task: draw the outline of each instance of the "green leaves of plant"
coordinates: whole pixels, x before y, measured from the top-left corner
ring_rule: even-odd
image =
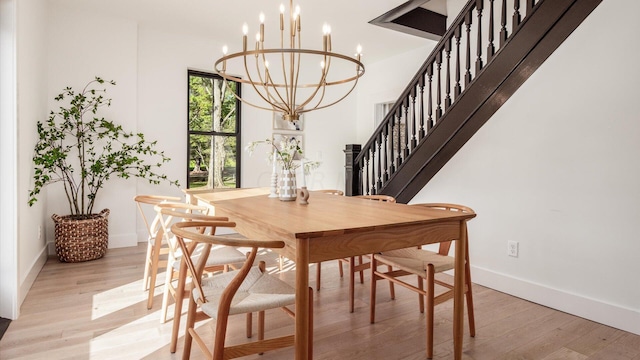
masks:
[[[179,187],[178,181],[169,181],[166,175],[157,173],[155,169],[170,160],[162,151],[155,150],[156,142],[147,142],[142,133],[125,132],[122,126],[101,117],[94,116],[102,106],[110,106],[111,100],[104,96],[106,88],[94,88],[99,84],[115,85],[115,81],[107,81],[97,77],[84,87],[78,94],[71,87],[67,87],[53,99],[57,101],[69,100],[68,107],[62,106],[56,111],[51,111],[47,122],[37,122],[38,141],[34,149],[33,161],[34,165],[34,186],[29,195],[29,206],[33,205],[37,200],[37,196],[45,185],[62,181],[72,215],[91,214],[98,191],[112,175],[127,179],[131,177],[146,178],[151,184],[158,184],[164,180]]]

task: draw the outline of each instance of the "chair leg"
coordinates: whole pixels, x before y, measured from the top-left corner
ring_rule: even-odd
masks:
[[[466,300],[468,316],[470,333],[470,337],[475,337],[475,322],[473,301],[472,286],[470,272],[470,268],[468,258],[465,265],[465,280]]]
[[[433,264],[428,264],[426,274],[427,275],[426,284],[427,288],[426,295],[426,333],[426,357],[430,360],[433,356],[433,339],[434,317],[434,274],[435,270]]]
[[[424,313],[424,295],[421,293],[418,294],[419,302],[419,307],[420,313]],[[422,292],[424,291],[423,280],[423,278],[419,276],[417,276],[418,284],[418,289]]]
[[[395,292],[394,283],[390,281],[389,280],[389,285],[390,297],[393,301],[395,298]],[[388,265],[387,268],[388,272],[392,272],[392,266]]]
[[[152,259],[150,267],[151,267],[150,272],[148,300],[147,305],[147,309],[151,309],[153,306],[154,295],[159,264],[160,250],[160,244],[156,243],[152,252]]]
[[[225,346],[225,341],[229,314],[226,312],[220,316],[216,320],[216,326],[214,343],[213,354],[212,360],[223,360],[224,356]]]
[[[247,313],[246,316],[246,336],[247,338],[251,338],[252,336],[252,313]]]
[[[265,324],[265,311],[259,311],[258,314],[258,341],[260,341],[264,340]],[[261,353],[260,351],[259,355],[263,355],[262,351]]]
[[[362,270],[359,271],[360,283],[363,284],[364,282],[364,271]],[[361,265],[365,262],[363,262],[363,257],[361,256],[358,257],[359,263],[359,265]]]
[[[175,294],[175,300],[171,342],[170,347],[170,353],[176,353],[177,342],[179,334],[180,321],[182,310],[183,301],[185,296],[186,278],[186,265],[182,264],[181,263],[181,268],[179,273],[178,282]],[[182,267],[184,265],[184,270]]]
[[[318,262],[316,266],[316,290],[319,291],[320,291],[321,279],[321,262]]]
[[[376,285],[378,278],[376,274],[377,268],[377,261],[372,254],[371,261],[371,272],[370,295],[370,322],[371,324],[375,323],[375,317],[376,295]]]
[[[168,265],[165,274],[165,279],[163,297],[161,311],[161,323],[167,323],[167,317],[169,302],[169,298],[171,294],[172,290],[172,282],[174,274],[173,268]]]
[[[143,278],[143,291],[147,291],[149,288],[150,273],[151,261],[152,254],[153,248],[151,241],[150,240],[146,243],[148,243],[145,261],[145,266]]]
[[[192,294],[190,294],[189,299],[189,303],[184,341],[183,355],[182,359],[185,360],[191,359],[190,358],[191,347],[193,340],[192,336],[190,332],[191,329],[195,329],[195,320],[196,316],[197,306]],[[173,320],[176,321],[176,319]]]
[[[342,278],[344,274],[342,265],[343,261],[340,259],[339,261],[338,259],[339,270],[339,274],[341,278]]]
[[[265,322],[265,311],[259,311],[258,314],[258,340],[264,340]]]
[[[355,257],[350,257],[349,260],[349,277],[350,275],[349,284],[349,302],[350,312],[353,313],[354,311],[354,299],[355,293],[354,293],[355,271]]]

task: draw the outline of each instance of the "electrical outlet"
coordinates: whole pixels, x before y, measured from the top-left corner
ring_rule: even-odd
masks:
[[[519,243],[516,241],[508,241],[508,250],[507,254],[510,256],[514,257],[518,257]]]

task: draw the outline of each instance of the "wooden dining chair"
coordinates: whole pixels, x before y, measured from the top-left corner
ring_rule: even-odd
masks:
[[[265,272],[264,262],[260,262],[259,266],[253,266],[259,248],[268,249],[284,248],[284,242],[277,240],[256,240],[215,235],[215,229],[236,227],[234,222],[183,222],[172,225],[171,230],[184,254],[191,254],[198,244],[204,244],[202,254],[195,263],[191,256],[183,256],[182,261],[193,275],[187,320],[187,330],[185,334],[183,359],[189,359],[193,339],[208,359],[220,360],[240,357],[294,345],[295,334],[264,340],[264,318],[266,310],[280,308],[293,318],[296,314],[286,307],[295,304],[295,289],[281,280]],[[215,245],[247,248],[251,249],[241,269],[204,278],[202,275],[210,248]],[[225,346],[225,340],[230,315],[245,314],[249,315],[253,312],[258,312],[258,341],[231,346]],[[198,334],[195,327],[196,318],[215,318],[215,335],[212,351]],[[312,355],[313,307],[313,292],[309,287],[309,355]],[[196,230],[204,226],[213,229],[214,233],[203,234]]]
[[[364,283],[364,271],[370,268],[370,261],[364,261],[364,258],[370,256],[366,255],[364,256],[357,256],[341,259],[339,259],[339,266],[340,276],[343,277],[342,263],[346,263],[349,271],[349,304],[350,312],[354,313],[355,283],[355,273],[359,273],[360,283]],[[397,199],[388,195],[379,194],[375,195],[366,195],[354,196],[357,198],[390,203],[395,203]],[[390,284],[390,288],[391,296],[395,297],[393,284]]]
[[[180,284],[187,277],[185,273],[180,273],[180,258],[182,254],[176,241],[170,229],[173,223],[181,221],[227,221],[228,217],[211,216],[207,215],[208,208],[185,203],[163,203],[155,206],[155,210],[159,213],[160,221],[164,238],[164,242],[168,244],[168,254],[161,315],[161,322],[165,323],[167,319],[167,312],[170,299],[175,302],[178,309],[181,307],[183,297],[184,285],[183,283],[179,292],[177,288]],[[235,248],[223,247],[214,248],[208,259],[205,269],[206,272],[223,271],[228,271],[230,265],[244,262],[246,256]]]
[[[209,216],[202,212],[207,208],[184,203],[166,203],[155,206],[161,218],[162,231],[166,241],[169,245],[168,263],[166,271],[166,275],[161,313],[161,322],[165,324],[170,300],[174,302],[173,328],[170,348],[171,352],[175,352],[177,345],[183,301],[187,297],[186,286],[191,277],[186,266],[182,269],[181,260],[183,253],[180,249],[175,237],[171,232],[171,225],[177,222],[186,221],[228,221],[227,217]],[[204,272],[209,274],[219,271],[226,272],[236,264],[242,264],[246,259],[246,255],[234,247],[216,246],[211,249],[205,264]],[[202,247],[194,250],[195,254],[191,254],[194,262],[201,254]],[[200,231],[204,232],[207,228],[201,226]]]
[[[452,298],[454,285],[435,278],[434,275],[454,268],[455,258],[448,255],[451,244],[451,240],[439,243],[439,248],[437,253],[419,248],[408,248],[388,251],[372,255],[371,276],[370,322],[375,323],[376,286],[377,280],[388,280],[418,293],[420,313],[424,313],[426,300],[426,354],[428,359],[433,357],[433,328],[434,306]],[[475,328],[468,245],[465,254],[465,284],[464,289],[466,300],[470,334],[473,338],[475,334]],[[460,205],[439,203],[427,203],[412,205],[436,209],[474,214],[473,210],[468,207]],[[400,278],[409,275],[416,275],[418,279],[417,287],[412,285]],[[435,284],[440,285],[448,290],[435,296],[434,292]],[[378,265],[387,265],[389,271],[385,272],[378,271]],[[464,230],[466,233],[466,221]],[[426,280],[426,288],[423,286]],[[392,295],[393,300],[396,295]]]
[[[166,260],[159,258],[168,253],[168,248],[162,242],[163,238],[161,233],[157,231],[161,229],[160,221],[157,212],[145,212],[145,208],[152,210],[155,205],[168,202],[179,202],[181,198],[172,196],[152,195],[136,195],[134,199],[142,218],[148,233],[146,258],[143,279],[143,291],[149,290],[147,306],[148,310],[152,308],[157,275],[159,266],[166,265]],[[153,221],[149,221],[153,216]]]

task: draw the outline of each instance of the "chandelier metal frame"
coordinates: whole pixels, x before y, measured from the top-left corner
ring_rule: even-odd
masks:
[[[248,105],[261,109],[280,112],[285,120],[293,121],[299,119],[300,114],[311,111],[329,107],[343,100],[354,90],[359,78],[364,74],[364,66],[361,60],[361,49],[358,45],[357,54],[353,57],[333,52],[331,48],[331,30],[328,25],[324,24],[323,46],[322,50],[307,49],[301,48],[301,23],[299,6],[293,11],[293,0],[289,0],[289,47],[285,47],[284,5],[280,5],[280,48],[264,48],[264,15],[260,14],[260,29],[256,36],[255,49],[251,50],[247,49],[247,25],[243,25],[243,51],[227,54],[226,45],[223,49],[224,56],[215,61],[214,70],[226,81],[231,81],[250,85],[266,104],[259,105],[237,95],[236,91],[231,91],[238,100]],[[321,68],[320,75],[317,82],[300,83],[299,79],[302,55],[318,57],[318,63]],[[329,80],[329,74],[332,60],[352,63],[355,69],[353,75],[348,75],[337,80]],[[326,87],[345,84],[354,83],[343,95],[325,102]],[[280,58],[282,70],[277,79],[272,78],[267,57],[270,53]],[[242,61],[246,78],[240,76],[226,73],[227,62],[237,62]],[[306,89],[303,94],[297,90]],[[249,71],[255,65],[255,71]]]

